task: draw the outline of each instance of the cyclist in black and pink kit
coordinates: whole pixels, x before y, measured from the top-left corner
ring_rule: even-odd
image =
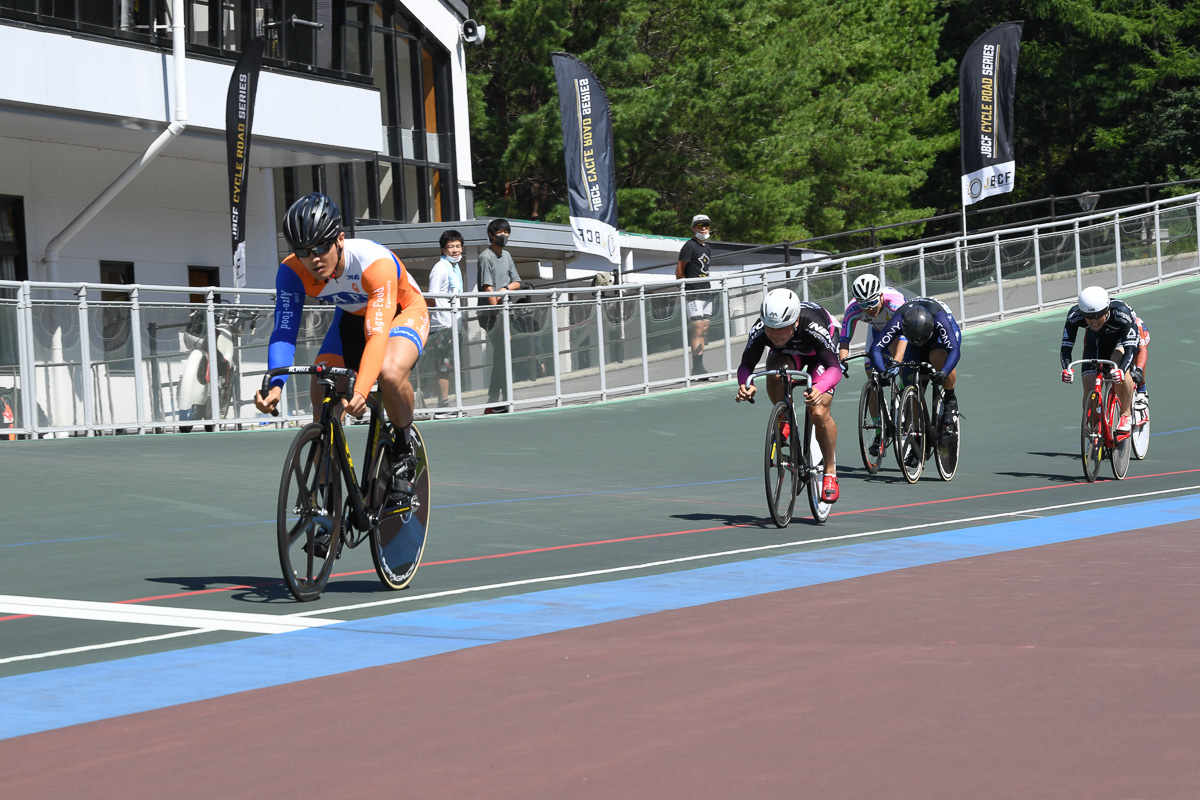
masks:
[[[757,387],[744,385],[765,351],[769,349],[765,368],[806,369],[813,382],[804,394],[804,401],[813,424],[824,459],[824,474],[821,500],[831,504],[839,498],[839,489],[836,474],[836,451],[837,429],[830,411],[834,388],[842,377],[837,350],[837,321],[817,303],[800,301],[794,292],[783,288],[771,290],[763,300],[760,320],[750,331],[738,371],[737,402],[754,398]],[[767,391],[773,403],[783,398],[784,386],[777,376],[768,376]]]

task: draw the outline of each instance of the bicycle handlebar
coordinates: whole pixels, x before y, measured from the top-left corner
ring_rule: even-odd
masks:
[[[748,377],[746,383],[742,386],[748,389],[753,383],[755,378],[766,376],[776,376],[780,377],[785,376],[794,384],[801,384],[807,387],[811,385],[811,377],[807,372],[781,367],[776,369],[765,370],[753,373]],[[752,404],[755,402],[753,396],[747,399]]]
[[[314,374],[320,376],[328,376],[330,380],[343,376],[348,377],[348,387],[343,396],[349,397],[353,394],[357,375],[354,370],[342,367],[331,367],[324,364],[313,364],[315,365],[281,367],[270,370],[264,375],[260,395],[265,397],[270,388],[271,381],[280,375],[305,374]],[[272,411],[272,416],[278,416],[278,408]]]
[[[1108,381],[1114,381],[1110,376],[1111,370],[1121,368],[1118,363],[1108,359],[1080,359],[1069,363],[1067,368],[1070,372],[1077,365],[1088,365],[1096,368],[1098,372],[1102,372],[1102,379]]]

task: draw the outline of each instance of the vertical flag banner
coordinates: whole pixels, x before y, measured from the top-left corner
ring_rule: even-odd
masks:
[[[568,193],[569,214],[577,250],[603,256],[616,265],[620,263],[617,223],[615,164],[610,106],[603,88],[592,72],[578,59],[566,53],[556,52],[552,55],[559,97]]]
[[[234,68],[227,94],[226,121],[227,157],[229,181],[232,249],[235,288],[243,288],[246,282],[245,238],[247,176],[254,105],[264,43],[261,38],[253,38]]]
[[[1015,92],[1018,58],[1023,22],[1006,22],[988,31],[977,39],[968,50],[960,68],[960,109],[962,172],[962,204],[964,208],[989,196],[1011,192],[1014,186],[1015,162],[1013,143]]]

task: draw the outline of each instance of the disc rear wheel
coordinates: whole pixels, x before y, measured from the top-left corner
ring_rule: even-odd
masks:
[[[1135,394],[1132,412],[1132,428],[1131,443],[1133,457],[1139,460],[1144,459],[1148,452],[1150,433],[1150,423],[1147,394]]]
[[[817,440],[816,433],[811,421],[806,416],[805,425],[805,434],[804,461],[806,472],[806,481],[809,507],[814,519],[819,523],[824,523],[829,517],[832,505],[822,500],[824,471],[824,457]]]
[[[938,420],[930,434],[935,438],[934,459],[939,474],[945,482],[952,480],[958,466],[960,442],[960,419],[957,413],[953,413],[953,419],[945,419],[944,396],[942,391],[938,389],[934,420]]]
[[[411,496],[389,496],[392,465],[386,446],[379,446],[370,482],[371,493],[367,500],[368,507],[378,509],[378,523],[370,530],[371,552],[378,578],[391,590],[405,589],[412,581],[422,558],[428,530],[430,511],[430,475],[427,451],[419,431],[412,426],[412,445],[416,464],[411,479],[413,490]]]

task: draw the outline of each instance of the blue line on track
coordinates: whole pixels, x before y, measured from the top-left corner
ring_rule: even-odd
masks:
[[[379,666],[490,644],[667,611],[937,563],[1071,541],[1131,530],[1200,519],[1200,494],[1190,496],[818,550],[675,572],[554,589],[444,607],[410,611],[316,628],[9,677],[0,680],[0,739]]]

